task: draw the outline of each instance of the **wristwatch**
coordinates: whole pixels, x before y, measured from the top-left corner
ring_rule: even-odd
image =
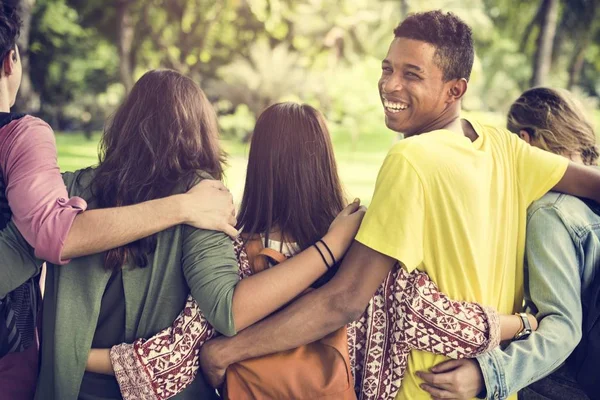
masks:
[[[514,337],[514,340],[519,340],[526,339],[532,332],[531,324],[530,323],[526,313],[516,313],[514,314],[521,318],[521,328],[516,334]]]

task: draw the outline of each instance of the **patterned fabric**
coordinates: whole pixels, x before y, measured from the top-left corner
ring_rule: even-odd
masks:
[[[406,369],[409,352],[414,349],[443,355],[453,358],[472,358],[497,346],[500,340],[500,328],[498,316],[495,310],[483,307],[475,303],[455,301],[442,294],[425,273],[416,270],[411,273],[397,266],[382,283],[360,319],[349,325],[348,334],[354,336],[350,345],[354,346],[355,366],[355,388],[359,399],[382,399],[393,398],[399,390]]]
[[[392,398],[398,390],[405,372],[408,355],[412,349],[424,350],[456,358],[473,357],[497,346],[500,339],[499,320],[496,312],[474,303],[454,301],[441,293],[425,273],[415,271],[410,274],[397,266],[383,282],[360,319],[347,326],[350,359],[356,384],[355,388],[360,399],[379,399]],[[111,360],[124,399],[156,400],[168,399],[181,391],[194,379],[199,367],[199,348],[216,333],[204,318],[195,301],[190,296],[185,307],[173,325],[148,340],[138,339],[132,344],[122,344],[111,349]],[[234,245],[239,262],[241,279],[252,274],[242,241],[238,238]]]
[[[184,309],[172,325],[148,340],[138,339],[132,344],[123,344],[115,346],[110,351],[111,362],[124,399],[148,400],[167,399],[182,391],[189,384],[193,381],[199,368],[199,352],[201,347],[206,341],[215,336],[216,332],[206,319],[195,301],[190,295],[187,300]],[[245,278],[252,274],[247,255],[242,240],[238,238],[234,242],[234,249],[238,262],[240,278]]]

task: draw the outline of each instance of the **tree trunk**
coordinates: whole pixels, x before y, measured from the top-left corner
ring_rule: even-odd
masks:
[[[599,9],[597,1],[590,1],[587,5],[583,12],[582,18],[579,21],[580,30],[578,35],[576,35],[576,44],[574,53],[569,66],[569,79],[567,87],[570,91],[579,84],[580,79],[585,60],[585,53],[593,39],[596,26],[594,23]]]
[[[585,59],[585,52],[590,42],[586,40],[582,43],[577,45],[574,56],[570,64],[569,69],[569,79],[567,87],[568,90],[572,90],[574,86],[578,85],[579,83]]]
[[[533,72],[531,82],[532,87],[543,85],[546,83],[552,60],[552,50],[556,32],[558,12],[558,0],[542,0],[541,11],[541,18],[540,29],[536,44],[537,44],[534,57]]]
[[[126,93],[129,93],[133,86],[133,69],[132,62],[133,58],[131,54],[132,51],[135,28],[132,17],[130,8],[131,2],[130,0],[117,0],[117,7],[118,39],[119,66],[119,70],[121,81],[125,87]]]
[[[400,7],[401,17],[402,19],[406,18],[409,12],[409,9],[408,0],[400,0]]]
[[[35,4],[35,0],[21,0],[20,13],[23,24],[19,38],[17,42],[20,52],[23,74],[20,88],[16,100],[15,109],[20,112],[35,113],[39,111],[40,107],[40,99],[39,94],[35,92],[31,82],[29,70],[29,57],[28,53],[32,11]]]

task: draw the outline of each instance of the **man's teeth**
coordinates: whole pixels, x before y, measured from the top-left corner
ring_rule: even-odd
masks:
[[[393,102],[384,99],[384,104],[385,108],[393,112],[399,112],[399,111],[407,109],[410,105],[403,103]]]

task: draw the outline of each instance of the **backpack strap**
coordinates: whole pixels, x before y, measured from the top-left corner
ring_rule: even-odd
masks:
[[[269,248],[264,248],[259,252],[258,256],[263,256],[271,260],[274,264],[278,264],[284,262],[287,258],[286,256],[279,252],[273,249]]]
[[[254,273],[258,273],[261,272],[269,267],[269,263],[278,264],[286,260],[288,258],[281,253],[273,249],[264,247],[261,238],[249,240],[246,244],[246,250],[251,268]]]

